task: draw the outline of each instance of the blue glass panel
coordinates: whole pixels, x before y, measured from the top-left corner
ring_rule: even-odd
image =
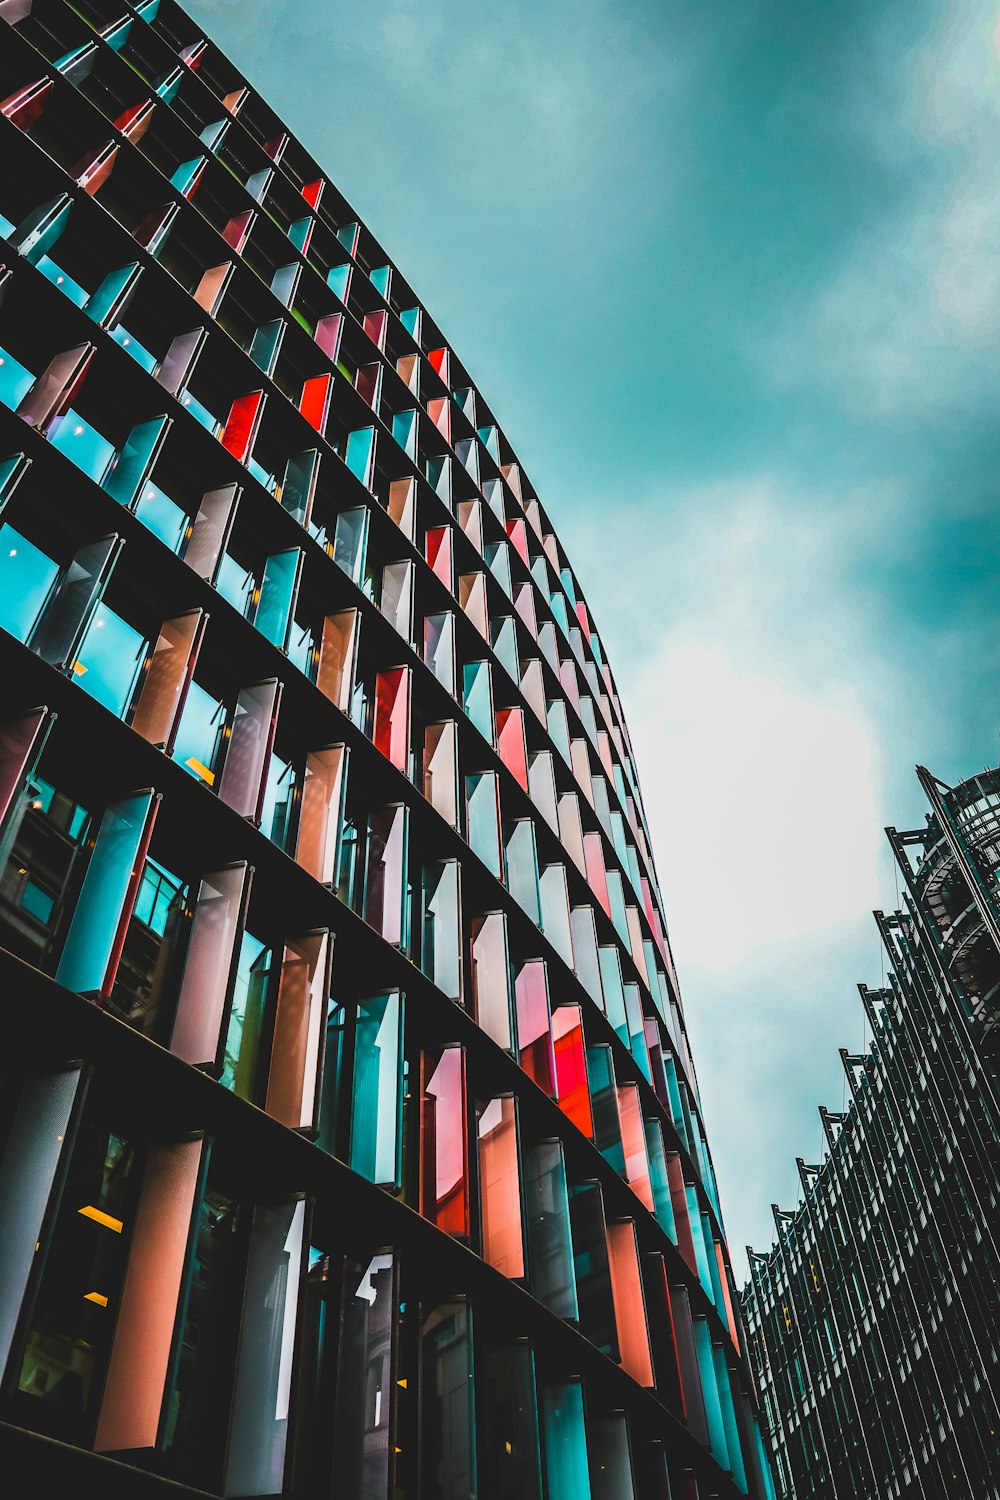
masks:
[[[464,664],[463,669],[463,705],[470,720],[490,744],[494,743],[495,732],[491,678],[489,663],[481,661]]]
[[[253,624],[271,643],[283,649],[288,636],[294,600],[295,587],[301,554],[296,548],[267,558],[265,565],[259,600]]]
[[[10,409],[15,410],[34,383],[36,377],[4,350],[0,350],[0,401]]]
[[[200,156],[182,163],[177,166],[170,178],[170,184],[183,194],[190,188],[195,179],[199,169],[206,158]]]
[[[671,1198],[662,1133],[658,1121],[644,1120],[644,1130],[655,1218],[674,1244],[678,1243],[676,1226]]]
[[[497,657],[515,683],[520,684],[520,671],[516,625],[514,616],[507,616],[498,621],[492,622],[493,648]]]
[[[334,538],[334,562],[360,587],[364,578],[369,522],[369,513],[366,507],[358,507],[337,515]]]
[[[188,516],[161,489],[151,482],[147,482],[135,510],[136,516],[174,552],[179,551],[188,525]]]
[[[110,330],[110,337],[127,351],[136,362],[149,373],[155,369],[157,362],[156,358],[138,342],[138,340],[120,323]]]
[[[690,1184],[685,1184],[685,1195],[699,1279],[707,1296],[712,1299],[713,1290],[708,1261],[708,1251],[705,1243],[703,1226],[696,1188]]]
[[[341,226],[336,230],[337,238],[350,254],[354,254],[359,234],[359,226],[357,222],[353,222]]]
[[[70,300],[76,307],[83,307],[89,297],[87,291],[77,283],[58,265],[44,254],[36,263],[36,268]]]
[[[371,270],[370,275],[371,283],[387,302],[389,298],[391,275],[391,268],[387,265]]]
[[[392,422],[392,433],[395,440],[411,460],[417,461],[417,444],[418,414],[414,409],[393,414]]]
[[[307,216],[290,224],[287,232],[289,239],[296,250],[303,254],[308,240],[312,221],[310,217]]]
[[[145,657],[146,642],[141,635],[104,605],[100,603],[79,649],[73,668],[76,683],[117,716],[122,716],[132,699],[138,675]]]
[[[74,464],[95,481],[101,481],[115,453],[114,445],[106,439],[78,415],[73,409],[69,409],[49,433],[52,446],[69,457]]]
[[[249,354],[254,363],[269,376],[273,373],[277,359],[285,327],[282,319],[275,319],[264,324],[255,331],[250,345]]]
[[[71,990],[86,994],[100,991],[104,982],[125,900],[142,841],[142,837],[153,803],[153,792],[147,791],[124,798],[109,806],[102,819],[56,974],[57,980]]]
[[[211,122],[204,127],[199,134],[199,140],[214,152],[227,131],[229,120],[222,119],[217,121]]]
[[[222,425],[207,408],[194,397],[188,390],[181,392],[181,403],[191,414],[202,425],[214,436],[221,430]]]
[[[294,262],[286,266],[280,267],[272,275],[271,289],[283,306],[289,307],[292,301],[299,276],[300,267]]]
[[[330,268],[327,274],[327,283],[341,301],[346,303],[349,292],[351,273],[351,265],[345,264]]]
[[[370,488],[374,465],[375,443],[375,428],[365,428],[348,433],[345,462],[350,471],[366,486]]]
[[[591,1500],[582,1388],[578,1382],[543,1386],[541,1407],[548,1500]]]
[[[21,641],[27,640],[60,571],[57,564],[6,523],[0,529],[0,626]]]
[[[193,681],[189,688],[175,739],[172,758],[198,779],[210,785],[215,781],[213,767],[225,718],[224,706]]]
[[[693,1322],[695,1344],[708,1424],[710,1446],[713,1454],[724,1469],[730,1469],[730,1458],[725,1433],[725,1427],[716,1376],[711,1337],[706,1321],[701,1317],[694,1317]]]
[[[400,321],[402,325],[415,341],[419,342],[420,335],[421,311],[418,307],[414,307],[400,313]]]

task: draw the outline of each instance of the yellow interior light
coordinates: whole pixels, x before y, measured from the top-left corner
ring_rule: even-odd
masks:
[[[72,667],[73,673],[77,676],[85,675],[88,669],[86,667],[81,661],[75,661]]]
[[[108,1303],[108,1299],[106,1295],[94,1291],[86,1293],[84,1299],[102,1307],[107,1307]]]
[[[215,776],[207,767],[193,756],[188,758],[185,764],[210,785],[214,783]]]
[[[397,1385],[402,1388],[406,1389],[408,1383],[407,1378],[402,1378],[397,1381]]]
[[[117,1233],[121,1233],[123,1229],[123,1221],[108,1214],[94,1206],[88,1205],[77,1210],[81,1215],[88,1218]]]

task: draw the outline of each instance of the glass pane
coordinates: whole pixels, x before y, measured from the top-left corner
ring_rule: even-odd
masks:
[[[409,644],[411,640],[412,620],[413,577],[414,571],[412,561],[387,565],[383,570],[380,609],[399,636]]]
[[[110,805],[102,818],[55,976],[67,988],[82,994],[101,993],[109,974],[120,925],[128,920],[134,899],[133,874],[148,841],[155,805],[153,792],[144,790]]]
[[[483,1259],[509,1278],[521,1279],[525,1274],[520,1175],[515,1099],[508,1096],[492,1099],[481,1109],[478,1126]]]
[[[457,726],[451,721],[443,724],[429,725],[425,729],[424,750],[423,792],[427,801],[453,827],[458,828]]]
[[[346,769],[348,752],[345,746],[333,746],[307,755],[295,855],[298,863],[323,884],[330,885],[335,881],[338,862],[346,792]]]
[[[345,461],[348,468],[365,486],[370,488],[374,472],[375,444],[375,428],[366,428],[348,433]]]
[[[556,1095],[561,1109],[586,1136],[593,1137],[593,1128],[586,1063],[586,1053],[581,1013],[579,1005],[565,1005],[553,1012],[551,1025],[555,1065]]]
[[[463,667],[463,705],[470,720],[490,744],[494,744],[494,717],[490,667],[486,661],[467,663]]]
[[[172,757],[192,775],[209,785],[213,785],[215,780],[214,766],[225,721],[225,707],[193,681],[186,695],[175,737]]]
[[[338,1487],[344,1494],[378,1500],[388,1500],[393,1463],[392,1440],[396,1399],[396,1333],[398,1296],[394,1255],[386,1252],[375,1255],[365,1268],[361,1262],[350,1262],[341,1313],[342,1328],[338,1367],[337,1398],[334,1409],[334,1466]]]
[[[241,690],[239,694],[219,786],[219,797],[242,816],[255,820],[259,818],[267,766],[272,741],[281,685],[272,680]]]
[[[222,1027],[235,978],[250,876],[247,864],[238,864],[203,877],[198,889],[169,1048],[185,1061],[199,1067],[218,1066],[221,1060]]]
[[[28,645],[51,664],[65,669],[76,657],[78,644],[98,603],[120,548],[118,537],[107,537],[79,549],[68,567],[64,569],[31,635]]]
[[[291,941],[285,946],[280,971],[265,1107],[267,1112],[292,1129],[312,1128],[316,1114],[321,1031],[325,1023],[329,985],[329,964],[332,953],[332,936],[326,931]]]
[[[506,849],[507,886],[512,896],[536,925],[541,927],[541,914],[538,867],[534,826],[530,819],[517,821],[507,840]]]
[[[341,711],[348,712],[352,692],[357,634],[357,611],[350,610],[324,619],[317,675],[317,686]]]
[[[490,773],[466,777],[468,843],[472,849],[497,878],[502,878],[503,868],[499,820],[499,794],[496,774]]]
[[[390,943],[405,947],[407,938],[407,834],[408,812],[404,806],[394,806],[373,812],[369,820],[364,912],[366,921]]]
[[[334,542],[334,562],[360,587],[364,579],[369,523],[369,513],[365,506],[339,513],[336,519]]]
[[[604,1008],[609,1021],[620,1039],[628,1046],[630,1041],[626,1013],[624,987],[622,983],[620,961],[617,949],[609,946],[599,948],[599,960],[604,998]]]
[[[160,747],[169,746],[174,725],[195,660],[196,648],[203,626],[202,611],[193,611],[188,614],[164,623],[152,652],[147,658],[139,698],[130,722],[133,729],[144,738]]]
[[[421,1331],[421,1440],[420,1444],[421,1494],[439,1500],[466,1500],[477,1493],[476,1467],[472,1324],[471,1314],[465,1304],[456,1302],[437,1308],[422,1320]]]
[[[582,1387],[579,1382],[572,1381],[564,1384],[544,1386],[542,1392],[542,1421],[544,1442],[547,1500],[591,1500],[591,1495]]]
[[[296,590],[303,555],[297,548],[270,556],[266,561],[258,604],[254,618],[254,625],[269,641],[280,649],[285,648],[290,630]]]
[[[671,1201],[669,1181],[661,1127],[658,1121],[646,1120],[644,1126],[654,1212],[656,1219],[672,1241],[677,1245],[677,1233]]]
[[[100,434],[73,410],[69,409],[58,421],[58,425],[50,429],[48,435],[53,447],[64,454],[91,479],[100,484],[115,454],[114,445]]]
[[[602,1192],[599,1183],[586,1183],[574,1187],[570,1192],[570,1212],[580,1328],[594,1345],[615,1359],[618,1354]]]
[[[572,1320],[579,1316],[570,1234],[569,1206],[562,1144],[557,1141],[545,1141],[523,1152],[526,1218],[532,1294],[557,1316]]]
[[[608,1225],[607,1233],[615,1316],[622,1367],[643,1387],[652,1387],[654,1383],[634,1225],[631,1220]]]
[[[255,1100],[257,1096],[257,1077],[261,1035],[264,1021],[272,955],[262,942],[248,932],[244,932],[241,940],[228,1022],[221,1083],[245,1099]]]
[[[60,571],[58,564],[7,524],[0,526],[0,626],[23,643],[29,638]]]
[[[512,1014],[513,1000],[505,915],[500,911],[473,920],[471,931],[473,1000],[475,1017],[478,1025],[498,1046],[508,1051],[513,1051]]]
[[[420,1212],[443,1232],[467,1238],[469,1233],[469,1204],[464,1051],[459,1045],[444,1048],[436,1059],[432,1055],[422,1054]]]
[[[401,1163],[403,1084],[402,1030],[403,1026],[403,998],[398,990],[359,1003],[356,1025],[350,1165],[365,1178],[394,1192],[399,1192]]]
[[[425,868],[423,875],[423,922],[421,960],[423,971],[448,998],[460,1004],[462,1000],[461,969],[461,940],[460,872],[458,861],[451,860]]]
[[[565,868],[561,865],[551,865],[542,870],[539,883],[540,901],[542,913],[542,931],[570,969],[575,967],[570,920],[568,890]]]
[[[627,1423],[624,1413],[616,1412],[591,1423],[589,1432],[592,1491],[593,1500],[635,1500],[636,1491],[633,1482]]]
[[[373,740],[377,748],[398,769],[407,774],[409,767],[409,737],[410,671],[406,668],[396,668],[390,671],[378,673],[376,680],[376,695]]]
[[[162,416],[140,424],[133,428],[122,450],[116,454],[104,477],[102,486],[113,498],[126,507],[131,507],[147,479],[168,430],[169,422],[168,417]]]
[[[174,553],[179,552],[188,528],[188,515],[158,487],[148,482],[144,487],[135,509],[136,517]]]
[[[454,616],[448,612],[426,616],[424,622],[424,661],[434,675],[451,694],[455,692],[455,683]]]
[[[213,581],[222,554],[230,533],[239,493],[238,485],[229,485],[205,494],[193,522],[192,534],[184,553],[185,562],[202,578]]]
[[[319,469],[319,452],[314,449],[288,458],[279,494],[281,503],[303,527],[309,524]]]
[[[523,711],[519,709],[504,709],[497,714],[497,729],[498,733],[497,746],[500,757],[506,767],[510,770],[524,790],[528,791],[528,778]]]
[[[146,643],[142,636],[103,604],[99,604],[73,664],[75,679],[81,687],[118,717],[122,717],[132,700],[140,670],[146,657]]]

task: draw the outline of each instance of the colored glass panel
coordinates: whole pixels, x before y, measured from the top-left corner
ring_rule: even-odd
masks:
[[[365,1178],[394,1192],[399,1191],[401,1164],[403,1085],[402,1070],[403,1000],[399,990],[360,1002],[356,1021],[350,1166]]]
[[[546,1093],[555,1096],[555,1061],[553,1051],[546,966],[542,960],[532,960],[522,966],[515,979],[515,999],[517,1026],[518,1055],[521,1068]]]
[[[425,1053],[422,1057],[420,1211],[444,1233],[467,1237],[469,1233],[469,1202],[464,1050],[459,1046],[449,1046],[435,1058]]]
[[[479,1175],[481,1199],[483,1259],[509,1278],[519,1279],[525,1276],[525,1262],[516,1107],[514,1097],[505,1096],[490,1100],[480,1111],[478,1122]]]
[[[593,1137],[593,1126],[586,1066],[586,1053],[580,1007],[576,1005],[564,1005],[553,1012],[551,1022],[557,1099],[561,1109],[586,1136]]]
[[[513,999],[505,913],[495,912],[473,919],[471,930],[472,978],[474,1012],[477,1023],[496,1044],[507,1051],[513,1051]]]

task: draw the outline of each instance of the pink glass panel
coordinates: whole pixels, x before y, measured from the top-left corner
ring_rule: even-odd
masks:
[[[211,316],[215,315],[233,268],[232,262],[225,262],[205,270],[193,295],[193,300]]]
[[[427,413],[433,423],[449,442],[451,437],[450,404],[448,398],[439,397],[427,400]]]
[[[497,717],[497,734],[499,755],[505,766],[510,770],[524,790],[528,792],[528,774],[523,711],[515,708],[498,711]]]
[[[488,619],[486,581],[484,572],[460,576],[458,583],[458,598],[461,607],[473,622],[482,635],[488,639]]]
[[[343,712],[348,712],[353,685],[358,619],[357,611],[349,610],[328,617],[324,620],[317,675],[317,687]]]
[[[267,1112],[292,1129],[307,1129],[313,1126],[316,1109],[321,1032],[324,1026],[329,992],[329,973],[332,944],[331,934],[324,931],[289,942],[285,947],[281,966],[265,1106]]]
[[[625,1166],[625,1175],[629,1185],[646,1208],[653,1213],[654,1206],[639,1093],[636,1085],[620,1085],[618,1089],[618,1107]]]
[[[35,760],[44,741],[44,734],[49,712],[44,708],[38,708],[0,727],[0,825],[4,821],[23,783],[25,775]]]
[[[199,577],[211,581],[214,577],[222,553],[230,535],[240,491],[237,485],[228,485],[221,488],[206,492],[193,522],[192,532],[184,552],[184,560]]]
[[[584,850],[588,884],[607,915],[611,916],[611,910],[605,868],[601,834],[584,834]]]
[[[196,1140],[149,1147],[135,1220],[94,1446],[96,1452],[155,1448],[172,1356],[174,1331],[205,1142]]]
[[[526,565],[530,563],[525,522],[518,517],[507,523],[507,533],[513,546]]]
[[[579,1005],[565,1005],[553,1012],[551,1024],[556,1084],[556,1096],[560,1107],[570,1120],[588,1137],[593,1138],[593,1123],[587,1074],[585,1046],[581,1012]]]
[[[335,362],[339,356],[343,325],[343,313],[334,313],[322,317],[317,321],[314,333],[315,342],[325,355]]]
[[[422,1054],[421,1149],[420,1208],[422,1215],[446,1233],[467,1237],[469,1233],[469,1211],[464,1051],[459,1045],[444,1048],[436,1062],[429,1054]]]
[[[642,1386],[652,1388],[654,1382],[634,1226],[631,1220],[606,1226],[612,1291],[622,1367]]]
[[[220,799],[244,817],[259,821],[282,684],[272,679],[240,691],[225,758],[219,790]]]
[[[549,1003],[546,969],[543,961],[533,960],[523,965],[516,978],[515,991],[518,1049],[521,1069],[549,1095],[555,1095],[555,1064],[550,1026]]]
[[[256,391],[236,398],[233,402],[220,440],[223,446],[241,462],[245,461],[252,449],[265,403],[264,391]]]
[[[55,355],[45,370],[36,380],[17,408],[17,415],[39,431],[43,431],[53,419],[68,409],[81,385],[89,363],[95,351],[92,345],[84,344]]]
[[[423,789],[425,798],[446,820],[452,827],[458,827],[457,764],[457,726],[451,721],[440,724],[428,725],[425,730],[424,743]]]
[[[235,971],[251,877],[250,868],[243,862],[204,876],[199,885],[169,1048],[172,1053],[195,1067],[212,1067],[219,1064],[223,1027]]]
[[[205,626],[205,614],[197,610],[164,623],[161,627],[155,646],[146,663],[139,697],[130,726],[147,741],[169,751],[186,692],[192,676]]]
[[[304,384],[299,408],[301,413],[314,429],[324,433],[330,402],[333,379],[332,375],[325,374],[307,379]]]
[[[207,335],[205,328],[197,328],[176,336],[171,342],[155,374],[156,381],[169,393],[177,396],[188,379],[196,357]],[[208,310],[213,311],[218,298]]]
[[[515,1101],[510,1097],[494,1098],[483,1108],[478,1125],[483,1258],[498,1271],[511,1278],[522,1278],[525,1274],[519,1162],[517,1144]]]
[[[253,210],[247,210],[229,219],[221,235],[226,243],[237,252],[241,252],[256,216]]]
[[[453,586],[453,573],[451,528],[447,526],[427,530],[425,541],[425,557],[433,573],[451,590]]]
[[[538,629],[534,598],[534,585],[525,583],[517,589],[514,599],[515,610],[528,629],[534,639],[538,638]]]
[[[374,730],[373,739],[376,746],[394,766],[405,773],[408,769],[409,745],[410,672],[408,668],[396,668],[377,675]]]
[[[336,878],[336,859],[341,812],[346,753],[345,746],[337,745],[311,753],[307,756],[296,847],[296,861],[323,884],[331,884]]]
[[[471,928],[472,976],[474,1012],[477,1025],[503,1049],[510,1051],[512,1047],[510,1005],[510,967],[504,914],[497,912],[473,919]]]

